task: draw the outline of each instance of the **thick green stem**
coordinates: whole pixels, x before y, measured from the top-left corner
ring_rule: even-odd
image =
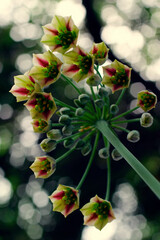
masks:
[[[80,189],[87,176],[88,173],[93,161],[97,147],[100,133],[98,132],[96,136],[93,148],[89,161],[86,169],[79,183],[76,188],[77,190]]]
[[[106,122],[102,120],[99,120],[96,125],[97,127],[101,132],[108,140],[117,150],[122,156],[131,166],[144,181],[150,188],[160,200],[160,184],[156,178],[146,169],[132,153],[126,148],[112,131]]]
[[[72,81],[73,80],[71,80],[65,76],[66,75],[61,74],[62,78],[64,78],[68,83],[74,87],[74,89],[79,93],[77,94],[81,94],[81,91],[76,87]]]

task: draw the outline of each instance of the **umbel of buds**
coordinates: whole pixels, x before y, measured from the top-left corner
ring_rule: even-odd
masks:
[[[99,160],[107,163],[107,175],[108,179],[106,189],[105,197],[101,198],[96,195],[80,209],[84,217],[84,225],[94,226],[100,230],[108,223],[114,220],[115,216],[110,202],[109,201],[111,177],[111,159],[117,161],[123,158],[131,165],[147,184],[154,193],[160,198],[160,186],[158,182],[130,152],[121,142],[117,134],[116,130],[120,130],[124,132],[128,141],[135,143],[140,140],[140,133],[136,130],[129,130],[130,126],[130,122],[140,122],[142,127],[150,127],[153,122],[153,117],[147,112],[153,109],[157,102],[157,98],[155,94],[146,90],[139,92],[137,98],[137,106],[124,112],[120,113],[121,109],[120,104],[126,90],[130,85],[132,69],[128,66],[115,59],[110,65],[106,63],[109,50],[104,42],[98,43],[93,43],[92,48],[88,52],[77,44],[79,30],[74,23],[71,17],[54,16],[51,22],[43,26],[44,34],[42,37],[41,42],[49,47],[50,50],[44,53],[37,54],[33,54],[33,67],[23,75],[14,76],[14,85],[10,91],[17,99],[17,101],[26,101],[25,106],[29,111],[32,119],[32,124],[34,132],[41,133],[43,139],[40,144],[42,151],[51,154],[37,157],[30,167],[36,178],[48,178],[53,174],[58,166],[59,162],[66,158],[74,151],[79,151],[84,158],[88,155],[89,159],[83,175],[76,187],[67,186],[62,184],[58,185],[57,189],[53,191],[49,197],[53,205],[53,211],[61,212],[66,217],[79,208],[80,202],[79,190],[83,191],[82,186],[90,169],[96,154],[99,154]],[[52,94],[48,92],[47,88],[56,82],[60,84],[62,80],[71,85],[78,94],[78,96],[71,105],[67,104],[59,99],[55,99],[55,88]],[[140,118],[123,118],[138,108],[142,108],[145,111]],[[86,82],[91,93],[87,92],[77,84],[81,81]],[[54,155],[54,151],[59,145],[64,147],[64,151],[56,151],[60,156],[55,159]],[[56,52],[61,54],[61,60],[54,53]],[[123,123],[128,126],[123,128]],[[65,95],[60,92],[60,96]],[[100,67],[103,73],[101,75]],[[57,115],[54,119],[55,112]]]

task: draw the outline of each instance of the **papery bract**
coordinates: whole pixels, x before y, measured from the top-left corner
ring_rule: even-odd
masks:
[[[147,90],[142,90],[144,91],[140,91],[138,94],[137,98],[138,102],[137,101],[137,106],[141,107],[145,112],[148,111],[150,111],[153,107],[154,109],[157,102],[157,97],[154,93],[150,92]]]
[[[61,75],[60,70],[62,63],[59,58],[56,57],[52,52],[48,51],[42,54],[33,54],[33,62],[34,66],[30,71],[30,75],[37,79],[41,87],[45,87],[57,81],[60,76]]]
[[[27,101],[25,105],[30,112],[32,118],[35,119],[42,119],[46,121],[48,121],[52,116],[56,110],[57,108],[53,98],[51,94],[52,93],[46,93],[42,92],[44,93],[36,93]]]
[[[56,168],[56,164],[55,159],[51,158],[53,157],[46,156],[42,156],[40,157],[36,157],[34,162],[33,163],[30,167],[31,170],[33,171],[36,178],[47,178],[53,174],[55,172]]]
[[[75,81],[78,82],[84,79],[93,75],[94,73],[94,57],[84,51],[81,47],[77,46],[71,51],[70,51],[63,55],[64,60],[65,64],[63,66],[63,74],[71,78]]]
[[[33,94],[36,92],[40,92],[41,90],[40,86],[30,74],[31,73],[27,72],[23,75],[18,75],[14,77],[14,83],[15,83],[11,89],[10,92],[17,98],[17,102],[24,101],[24,100],[28,100],[31,96]]]
[[[79,30],[74,23],[71,17],[67,17],[57,16],[57,15],[53,18],[51,23],[44,26],[43,25],[44,33],[44,34],[41,40],[41,42],[49,46],[49,47],[52,51],[56,51],[62,53],[62,54],[69,50],[71,48],[76,45],[78,36]]]
[[[106,46],[104,42],[100,42],[102,43],[93,43],[92,50],[91,48],[90,54],[92,54],[93,55],[95,59],[95,63],[99,65],[101,65],[105,62],[108,57],[108,54],[109,50]]]
[[[78,190],[77,190],[72,187],[67,186],[59,184],[58,188],[52,193],[50,197],[49,197],[53,204],[53,211],[57,211],[60,212],[66,217],[75,210],[79,208],[79,197]]]
[[[131,73],[131,68],[130,68],[127,66],[116,60],[109,65],[103,67],[103,74],[104,74],[102,82],[104,84],[111,88],[113,93],[118,90],[125,88],[128,88],[130,83]]]
[[[113,213],[111,205],[109,201],[105,200],[104,200],[96,195],[95,197],[91,198],[89,203],[85,204],[80,210],[84,216],[84,225],[95,226],[96,228],[100,230],[108,223],[115,219],[114,213]]]

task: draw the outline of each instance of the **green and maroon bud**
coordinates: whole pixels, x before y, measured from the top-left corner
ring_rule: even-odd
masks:
[[[85,94],[80,94],[82,95],[79,95],[78,99],[82,105],[86,105],[87,103],[91,101],[91,99],[89,95]]]
[[[62,133],[67,136],[71,135],[74,129],[74,126],[70,125],[65,125],[62,129]]]
[[[113,103],[110,107],[110,113],[114,115],[116,115],[118,113],[119,109],[118,105],[114,104]]]
[[[45,132],[49,129],[49,125],[48,122],[42,119],[34,119],[33,122],[30,123],[34,126],[33,127],[34,132],[40,133],[44,133]]]
[[[111,93],[112,93],[110,88],[101,87],[98,92],[99,96],[103,98],[104,97],[109,97],[107,96],[111,95]]]
[[[137,105],[138,106],[144,110],[145,112],[150,111],[153,107],[154,109],[157,102],[157,97],[154,93],[150,92],[147,90],[142,90],[144,91],[140,91],[138,94],[137,99],[138,100]]]
[[[75,114],[75,116],[82,116],[83,115],[85,111],[84,112],[83,108],[77,108]]]

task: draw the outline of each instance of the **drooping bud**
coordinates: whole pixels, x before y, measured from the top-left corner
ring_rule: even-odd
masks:
[[[110,107],[110,113],[114,115],[116,115],[118,113],[119,109],[118,105],[114,104],[113,103]]]
[[[40,144],[41,149],[45,152],[50,152],[54,150],[54,148],[55,150],[57,145],[56,141],[46,138],[47,139],[42,140],[42,142]]]
[[[63,144],[65,148],[69,148],[72,147],[75,141],[71,138],[69,139],[64,140]]]
[[[91,101],[90,96],[86,94],[83,94],[79,95],[78,99],[82,105],[84,105]]]
[[[59,109],[60,114],[63,115],[69,115],[71,111],[68,107],[63,107]]]
[[[73,131],[74,127],[71,125],[65,125],[62,129],[62,133],[67,136],[71,135]]]
[[[62,136],[60,129],[52,129],[48,132],[47,133],[47,137],[53,140],[59,140],[63,137]]]
[[[108,150],[105,146],[104,148],[100,149],[98,153],[99,157],[103,159],[106,159],[108,156]]]
[[[130,131],[127,135],[127,140],[134,143],[139,141],[140,139],[140,135],[138,131],[137,130],[134,130]]]
[[[77,108],[75,114],[75,116],[82,116],[84,114],[84,110],[81,108]]]
[[[95,105],[99,108],[102,108],[104,105],[104,101],[101,99],[97,99],[94,101]]]
[[[101,80],[101,79],[98,74],[94,74],[94,75],[88,78],[86,82],[88,85],[93,87],[94,86],[98,86],[100,84]]]
[[[99,93],[100,97],[108,97],[112,92],[110,88],[101,87],[99,90],[98,95]]]
[[[113,159],[113,160],[118,161],[122,159],[122,157],[118,151],[116,150],[118,149],[114,149],[111,154],[111,155]]]
[[[81,152],[83,156],[87,156],[91,151],[92,150],[92,146],[90,142],[86,143],[88,144],[85,144],[85,146],[83,146],[82,150],[81,148]]]
[[[140,123],[142,127],[146,127],[146,128],[151,126],[153,123],[153,118],[151,114],[149,113],[143,113],[140,119]]]
[[[77,107],[83,107],[83,103],[82,105],[78,99],[74,99],[74,103],[76,106]]]
[[[78,150],[80,150],[84,147],[85,143],[84,141],[80,139],[80,140],[77,141],[75,145],[75,149]]]
[[[62,115],[59,119],[59,123],[66,125],[69,125],[71,122],[71,120],[69,116],[67,115]]]

